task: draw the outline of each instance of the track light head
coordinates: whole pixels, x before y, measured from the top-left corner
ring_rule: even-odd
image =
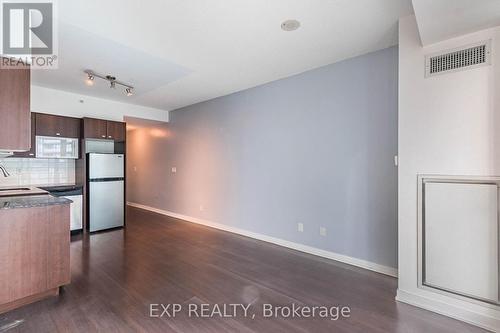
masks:
[[[132,88],[128,87],[129,88],[126,88],[125,92],[128,97],[132,96],[133,94]]]
[[[85,80],[85,84],[89,86],[93,86],[94,84],[94,77],[91,73],[87,73],[87,79]]]

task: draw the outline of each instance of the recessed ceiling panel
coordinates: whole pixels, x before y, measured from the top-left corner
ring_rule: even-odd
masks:
[[[165,86],[189,74],[190,70],[164,59],[157,57],[89,32],[75,26],[65,23],[59,23],[59,40],[58,69],[54,70],[33,70],[32,82],[37,85],[74,92],[81,93],[93,96],[133,103],[144,94]],[[94,80],[95,84],[91,86],[85,85],[86,76],[83,71],[88,69],[105,76],[110,75],[115,76],[117,80],[134,86],[134,96],[127,97],[124,92],[124,88],[117,85],[115,89],[110,89],[108,82],[98,79]]]

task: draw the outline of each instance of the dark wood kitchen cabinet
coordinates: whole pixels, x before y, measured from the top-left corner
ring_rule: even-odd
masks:
[[[0,314],[5,312],[42,299],[46,297],[58,295],[60,287],[69,284],[71,279],[70,260],[70,203],[27,208],[9,209],[0,210],[0,256],[1,260],[0,271]]]
[[[59,137],[72,138],[80,138],[81,119],[69,117],[54,115],[38,113],[36,115],[36,135],[41,136]]]
[[[21,64],[18,68],[4,69],[0,69],[0,150],[13,151],[28,151],[31,147],[31,136],[30,130],[31,126],[30,103],[30,66]]]
[[[117,142],[121,142],[125,141],[126,131],[125,123],[121,122],[101,120],[102,119],[84,118],[84,139],[102,139],[113,140]]]
[[[31,140],[31,147],[29,151],[23,152],[15,152],[13,156],[11,157],[24,158],[34,158],[36,154],[36,114],[32,112],[31,115],[31,134],[30,132]]]
[[[84,138],[97,139],[106,139],[107,137],[107,121],[105,120],[89,118],[84,118],[83,121],[84,134]]]
[[[122,142],[125,141],[126,135],[126,128],[125,123],[121,122],[109,121],[107,121],[107,138],[118,142]]]

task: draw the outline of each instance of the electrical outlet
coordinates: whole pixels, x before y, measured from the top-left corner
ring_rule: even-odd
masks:
[[[137,172],[137,167],[135,165],[133,168],[134,172]]]
[[[327,229],[324,227],[320,227],[320,235],[322,236],[326,236],[327,234]]]
[[[177,172],[177,168],[176,167],[172,167],[171,170],[172,173],[176,173]]]
[[[304,227],[303,223],[298,223],[297,228],[298,226],[298,232],[302,232],[304,231]]]
[[[201,212],[204,211],[204,207],[205,206],[201,205],[200,204],[199,209]]]

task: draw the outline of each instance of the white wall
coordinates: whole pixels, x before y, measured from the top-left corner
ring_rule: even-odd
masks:
[[[124,116],[128,116],[153,120],[162,121],[168,121],[168,111],[156,109],[130,104],[124,103],[83,95],[31,85],[31,111],[36,112],[54,114],[77,117],[91,117],[109,120],[123,121]]]
[[[398,300],[410,303],[492,329],[500,330],[500,312],[498,307],[470,303],[418,288],[417,283],[417,174],[496,176],[500,175],[500,64],[500,27],[460,37],[423,48],[420,43],[415,16],[400,19],[399,92],[399,278]],[[456,48],[487,39],[493,39],[493,65],[471,70],[437,76],[430,78],[424,78],[424,56],[429,53]]]

